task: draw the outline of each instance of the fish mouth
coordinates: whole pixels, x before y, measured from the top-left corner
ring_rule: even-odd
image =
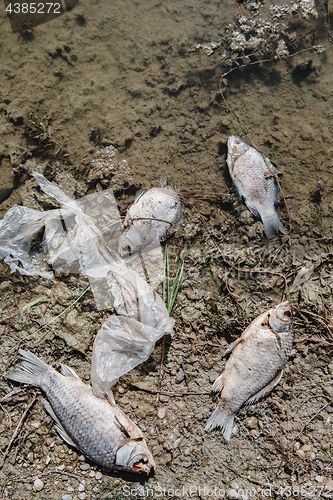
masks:
[[[154,469],[155,465],[152,455],[150,453],[144,440],[138,441],[131,440],[127,442],[117,450],[115,461],[115,465],[117,468],[121,468],[125,470],[137,473],[145,473],[149,475],[152,471]]]

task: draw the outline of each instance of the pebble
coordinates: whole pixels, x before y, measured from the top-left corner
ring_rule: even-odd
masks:
[[[329,489],[331,493],[333,490],[333,479],[329,479],[326,484],[326,489],[327,487],[326,492]]]
[[[43,489],[44,485],[44,484],[38,477],[34,482],[34,487],[36,491],[41,491]]]
[[[163,407],[159,409],[157,414],[160,419],[164,419],[166,416],[168,409],[165,407]]]
[[[62,500],[72,500],[72,496],[67,494],[62,496]]]
[[[65,465],[61,465],[57,467],[58,472],[59,471],[61,471],[65,470]]]
[[[296,449],[296,453],[303,461],[305,458],[305,453],[302,449],[298,449],[297,451]]]
[[[316,481],[321,484],[322,483],[325,481],[325,477],[323,476],[317,475],[315,478]]]
[[[96,480],[98,480],[102,479],[103,476],[101,472],[96,472],[96,477],[95,475]]]
[[[118,393],[120,394],[124,394],[125,393],[125,389],[124,388],[120,386],[118,389]]]
[[[80,470],[82,471],[86,471],[90,469],[90,465],[87,463],[82,464],[80,466]]]
[[[85,500],[86,498],[86,494],[84,493],[80,493],[78,496],[79,500]]]
[[[93,469],[91,472],[90,470],[89,477],[95,478],[94,477],[96,476],[96,473]]]
[[[82,483],[80,483],[78,489],[79,492],[81,492],[85,491],[85,485]]]
[[[238,494],[236,490],[237,489],[232,489],[228,491],[226,497],[230,500],[237,500],[239,495]]]
[[[67,489],[68,494],[69,493],[73,493],[75,491],[73,487],[69,486]]]
[[[78,458],[79,461],[85,461],[85,459],[84,455],[80,455]]]
[[[250,429],[257,429],[258,427],[258,419],[255,417],[254,416],[250,417],[247,421],[247,424]]]

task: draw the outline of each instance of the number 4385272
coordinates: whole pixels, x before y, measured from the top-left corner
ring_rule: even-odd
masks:
[[[56,14],[61,14],[60,7],[60,3],[46,3],[48,2],[42,3],[38,3],[9,3],[5,11],[10,14],[47,14],[51,13]]]

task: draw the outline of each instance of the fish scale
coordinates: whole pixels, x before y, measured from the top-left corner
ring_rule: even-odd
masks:
[[[62,374],[31,353],[19,349],[19,354],[22,361],[22,368],[16,368],[7,375],[7,379],[40,387],[46,396],[48,401],[43,401],[44,406],[56,423],[56,428],[60,435],[67,443],[76,447],[86,456],[97,464],[111,470],[125,470],[131,472],[144,472],[149,474],[154,466],[154,461],[148,449],[142,431],[115,405],[112,395],[108,395],[111,401],[97,397],[93,394],[91,386],[84,383],[71,368],[62,364]]]

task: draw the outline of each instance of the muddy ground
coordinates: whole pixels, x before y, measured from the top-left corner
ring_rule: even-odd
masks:
[[[255,221],[235,191],[226,170],[226,141],[232,133],[246,139],[241,125],[226,108],[219,92],[220,74],[227,69],[218,54],[208,58],[204,53],[188,52],[195,44],[220,40],[225,24],[234,20],[239,8],[232,2],[159,2],[84,1],[60,19],[21,34],[13,34],[3,8],[0,13],[0,137],[1,189],[13,188],[12,194],[1,203],[1,217],[13,204],[47,208],[30,173],[37,168],[74,198],[98,190],[98,186],[113,188],[121,211],[134,199],[135,191],[158,185],[162,173],[182,193],[186,216],[182,227],[168,245],[173,263],[187,245],[185,268],[187,274],[171,315],[176,319],[175,335],[166,342],[163,374],[160,381],[162,340],[148,361],[121,379],[115,388],[115,398],[120,407],[141,426],[157,464],[156,475],[144,486],[100,470],[62,442],[41,405],[41,395],[32,389],[10,385],[3,377],[0,382],[0,441],[2,466],[0,472],[1,496],[16,499],[50,499],[199,498],[287,497],[332,498],[333,412],[333,340],[332,217],[333,213],[332,152],[333,115],[332,52],[325,5],[318,5],[319,19],[306,21],[295,15],[293,29],[303,39],[301,47],[323,42],[325,53],[306,52],[289,59],[238,70],[230,74],[224,96],[255,142],[283,173],[278,211],[287,231],[266,241],[260,221]],[[2,261],[0,290],[1,336],[0,371],[4,375],[15,361],[18,346],[25,347],[56,367],[65,362],[89,382],[93,338],[110,311],[98,312],[89,291],[60,321],[38,333],[33,332],[69,307],[89,284],[84,277],[61,274],[53,281],[12,274]],[[267,398],[238,412],[234,433],[228,446],[217,429],[208,435],[203,428],[217,401],[209,389],[225,365],[224,348],[239,336],[253,317],[287,297],[295,307],[295,345],[281,383]],[[98,149],[109,144],[117,148],[119,161],[127,160],[127,166],[112,175],[95,177],[86,166]],[[24,123],[29,113],[38,114],[55,141],[65,144],[76,157],[55,156],[55,151],[32,139]],[[292,289],[293,280],[302,265],[315,270],[310,280]],[[23,306],[43,296],[38,304],[24,311]],[[157,407],[156,398],[159,385],[162,389]]]

